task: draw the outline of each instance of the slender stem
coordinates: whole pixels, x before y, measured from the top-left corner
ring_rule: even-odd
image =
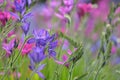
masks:
[[[97,77],[99,73],[102,68],[102,65],[98,70],[95,76],[94,80],[97,80]]]
[[[69,72],[68,80],[72,80],[72,74],[74,66],[74,64],[72,64]]]
[[[17,60],[19,57],[23,47],[24,47],[24,45],[26,42],[31,36],[27,37],[21,47],[19,52],[18,53],[17,57],[13,60],[12,64],[14,64]]]

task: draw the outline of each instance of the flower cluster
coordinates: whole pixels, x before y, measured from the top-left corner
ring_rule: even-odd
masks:
[[[37,32],[37,31],[34,30],[33,35],[35,36],[33,38],[29,39],[27,43],[29,44],[34,43],[35,43],[35,47],[33,49],[31,53],[29,53],[29,57],[31,62],[30,67],[31,70],[35,70],[34,69],[36,70],[35,65],[39,63],[43,60],[48,56],[48,57],[52,57],[55,58],[56,54],[55,50],[54,50],[57,46],[57,40],[56,42],[55,38],[56,37],[54,33],[51,37],[49,33],[47,33],[49,32],[43,29],[41,29],[41,30]],[[44,78],[43,75],[38,71],[41,70],[43,67],[41,64],[37,69],[37,71],[36,71],[41,78]],[[46,54],[48,51],[48,55]],[[40,67],[42,66],[42,68]]]

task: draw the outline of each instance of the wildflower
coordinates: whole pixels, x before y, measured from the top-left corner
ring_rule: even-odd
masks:
[[[7,12],[1,12],[0,10],[0,20],[3,26],[5,26],[6,22],[10,19],[11,15]]]
[[[63,2],[65,6],[69,6],[73,5],[74,1],[72,0],[63,0]]]
[[[42,70],[44,68],[45,64],[41,65],[36,68],[35,66],[40,63],[40,62],[46,58],[45,54],[44,53],[44,48],[34,47],[32,52],[29,54],[28,55],[30,59],[30,64],[29,68],[33,71],[36,71],[34,72],[38,73],[38,75],[42,78],[44,78],[44,75],[39,71]]]
[[[63,54],[62,59],[62,61],[55,60],[56,63],[64,65],[63,64],[68,60],[68,56],[65,54]]]
[[[25,22],[27,23],[23,23],[21,27],[23,31],[25,34],[25,36],[28,32],[30,27],[30,22]]]
[[[57,41],[55,41],[56,34],[55,36],[55,34],[51,36],[49,35],[51,34],[47,33],[49,32],[43,29],[42,29],[38,32],[34,30],[34,34],[33,32],[34,38],[29,39],[28,42],[29,43],[35,43],[36,46],[41,48],[45,48],[43,49],[47,48],[47,43],[48,45],[48,50],[49,56],[55,57],[56,55],[56,53],[54,49],[55,49],[57,45]]]
[[[46,30],[42,29],[38,32],[34,30],[33,32],[34,38],[29,39],[28,42],[29,43],[34,43],[35,41],[36,45],[36,46],[43,47],[45,46],[50,35],[49,34]]]
[[[112,46],[111,53],[114,54],[117,52],[117,47],[116,46]]]
[[[70,63],[68,62],[68,63],[66,63],[69,60],[69,56],[71,56],[73,52],[70,49],[67,50],[67,54],[64,54],[62,55],[62,61],[59,61],[59,60],[55,60],[55,62],[62,65],[65,65],[66,67],[69,67],[69,65]],[[76,51],[77,50],[77,48],[74,48],[74,51]],[[67,55],[67,54],[69,54]],[[68,55],[70,55],[68,56]]]
[[[6,55],[9,56],[10,56],[15,46],[15,38],[13,39],[8,43],[4,43],[2,44],[2,48],[6,51]]]
[[[19,13],[24,14],[25,10],[26,2],[26,0],[14,0],[15,7],[16,11],[21,12]]]
[[[55,13],[55,15],[59,18],[63,20],[64,19],[65,20],[66,19],[65,16],[67,14],[69,14],[72,9],[73,5],[73,0],[63,0],[64,6],[59,7],[59,13]]]
[[[53,40],[49,42],[48,46],[48,50],[49,56],[51,56],[55,58],[56,56],[55,48],[57,47],[58,43],[57,41],[53,41],[54,39]]]
[[[4,1],[5,0],[0,0],[0,4],[2,4]]]
[[[77,12],[79,17],[86,15],[85,14],[90,12],[92,8],[92,4],[88,3],[90,4],[83,3],[79,3],[81,4],[78,4],[77,8]]]
[[[30,52],[34,46],[34,44],[30,44],[26,43],[25,44],[22,49],[22,54],[23,56],[29,54],[27,53],[31,53]],[[21,42],[18,47],[19,50],[21,47]]]

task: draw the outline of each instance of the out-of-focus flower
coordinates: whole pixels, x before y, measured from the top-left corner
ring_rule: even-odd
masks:
[[[54,8],[58,7],[61,3],[62,2],[55,0],[53,0],[49,2],[50,6],[50,7]]]
[[[15,31],[13,30],[9,32],[7,36],[7,37],[11,37],[11,36],[15,35]]]
[[[91,49],[90,49],[92,53],[94,53],[100,48],[100,44],[101,44],[100,40],[96,42],[91,46]]]
[[[69,42],[66,40],[65,40],[63,45],[62,48],[64,50],[68,49],[69,47]]]
[[[19,15],[18,17],[18,14],[11,12],[11,15],[15,17],[15,19],[16,19],[21,22],[22,26],[21,27],[25,35],[27,35],[28,32],[30,28],[30,22],[31,24],[30,20],[29,20],[32,15],[32,13],[30,12],[25,14],[21,16],[21,19]]]
[[[112,46],[111,53],[114,54],[117,52],[117,47],[116,46]]]
[[[60,6],[59,9],[59,13],[55,13],[56,16],[61,19],[63,20],[67,19],[65,17],[65,14],[69,14],[72,9],[73,5],[73,0],[63,0],[64,6]]]
[[[52,39],[53,37],[53,40],[50,41],[48,45],[48,50],[49,56],[51,56],[55,58],[56,56],[55,48],[57,47],[58,43],[59,42],[55,41],[54,40],[54,36],[51,36]]]
[[[2,4],[4,1],[5,0],[0,0],[0,4]]]
[[[74,1],[72,0],[63,0],[63,2],[65,6],[69,6],[73,5]]]
[[[65,54],[63,54],[62,59],[62,61],[55,60],[56,63],[64,65],[63,64],[68,60],[68,56]]]
[[[0,10],[0,21],[4,27],[6,23],[11,17],[11,15],[7,12],[1,12]]]
[[[67,50],[67,54],[64,54],[62,55],[62,61],[59,61],[59,60],[55,60],[56,63],[60,64],[60,65],[65,65],[66,67],[69,67],[69,63],[66,63],[68,60],[70,55],[72,55],[73,52],[69,49]],[[76,51],[77,50],[77,48],[74,48],[74,51]],[[69,54],[67,55],[67,54]],[[68,56],[69,55],[69,56]]]
[[[64,6],[64,7],[68,13],[72,10],[74,2],[73,0],[63,0]]]
[[[120,64],[120,57],[115,57],[111,62],[112,65],[119,64]]]
[[[113,35],[110,37],[111,42],[112,40],[115,46],[118,46],[118,43],[117,38],[118,40],[117,36]]]
[[[25,34],[25,36],[28,32],[30,27],[30,22],[25,22],[27,23],[23,23],[21,27],[23,31]]]
[[[9,56],[10,56],[15,46],[15,41],[16,39],[15,38],[13,39],[8,43],[4,43],[2,44],[2,48],[6,51],[6,55]]]
[[[16,11],[21,12],[19,13],[24,14],[25,10],[26,2],[26,0],[14,0],[14,3]]]
[[[89,4],[85,3],[79,3],[77,7],[77,12],[79,17],[81,17],[90,12],[92,8],[92,4],[90,2]]]
[[[89,37],[94,29],[95,29],[96,25],[101,24],[102,24],[107,21],[109,12],[109,4],[110,0],[101,0],[97,2],[97,5],[94,9],[94,6],[92,10],[91,8],[91,11],[89,13],[90,15],[88,19],[85,31],[85,35],[88,37]],[[101,14],[101,12],[102,12],[102,13]],[[100,31],[100,30],[99,29],[99,31]],[[99,35],[98,34],[98,36],[99,36]]]
[[[29,54],[27,53],[31,53],[30,52],[34,46],[34,44],[30,44],[26,43],[23,47],[22,50],[22,54],[23,56]],[[22,46],[21,45],[21,42],[18,47],[19,50]]]
[[[18,72],[13,72],[13,76],[16,77],[20,78],[21,76],[22,75]]]

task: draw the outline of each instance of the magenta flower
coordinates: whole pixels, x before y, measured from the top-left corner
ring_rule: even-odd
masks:
[[[114,54],[117,52],[117,47],[116,46],[112,46],[111,53]]]
[[[29,54],[27,53],[31,53],[30,52],[34,46],[34,44],[30,44],[26,43],[22,49],[22,54],[23,56]],[[22,48],[21,47],[21,42],[18,46],[18,49]]]
[[[0,21],[4,27],[6,23],[10,18],[12,16],[7,12],[1,12],[0,10]]]
[[[92,4],[91,3],[87,4],[85,3],[81,3],[79,4],[78,4],[77,8],[77,12],[79,17],[86,15],[85,14],[90,12],[92,8]]]
[[[68,55],[67,54],[64,54],[62,55],[62,61],[59,61],[59,60],[55,60],[56,63],[60,64],[60,65],[65,65],[66,67],[69,67],[69,63],[64,63],[68,61],[70,55],[72,55],[73,52],[70,49],[67,50]],[[77,50],[77,48],[74,48],[74,51],[76,51]],[[68,56],[69,55],[69,56]]]
[[[63,54],[62,59],[62,61],[55,60],[56,63],[64,65],[63,64],[68,60],[68,56],[65,54]]]

